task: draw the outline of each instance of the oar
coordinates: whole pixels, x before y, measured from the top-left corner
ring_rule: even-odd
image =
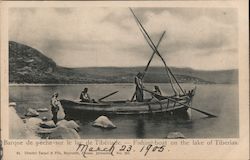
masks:
[[[118,92],[120,91],[117,91],[113,92],[97,100],[100,101],[112,95],[117,93]]]
[[[207,112],[201,110],[190,106],[186,104],[179,102],[174,99],[164,96],[158,94],[154,92],[150,91],[146,89],[143,89],[146,91],[154,95],[161,96],[162,97],[170,100],[180,104],[192,109],[196,111],[204,114],[210,117],[217,117],[217,116]]]
[[[194,110],[204,114],[210,117],[217,117],[217,116],[207,112],[199,110],[199,109],[191,107],[187,105],[186,106]]]

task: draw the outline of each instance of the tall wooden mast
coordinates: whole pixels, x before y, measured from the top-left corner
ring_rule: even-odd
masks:
[[[175,88],[173,83],[174,83],[172,79],[173,78],[176,83],[181,91],[182,91],[183,94],[185,94],[182,88],[175,77],[170,69],[167,65],[165,61],[159,52],[157,48],[151,39],[149,35],[145,29],[142,25],[138,18],[136,16],[132,9],[130,7],[130,10],[132,13],[140,30],[148,44],[157,55],[159,56],[163,63],[165,67],[167,73],[170,79],[171,85],[172,88],[176,95],[178,94],[178,93]]]

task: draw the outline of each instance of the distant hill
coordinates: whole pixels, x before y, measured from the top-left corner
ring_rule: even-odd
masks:
[[[47,57],[37,50],[31,47],[10,40],[9,45],[9,83],[33,83],[54,84],[52,83],[61,84],[91,83],[134,83],[134,77],[139,71],[143,71],[145,67],[99,67],[77,68],[68,68],[59,66],[51,59]],[[205,71],[195,70],[188,68],[171,68],[177,79],[181,83],[238,83],[238,70]],[[151,67],[145,77],[143,82],[154,83],[166,83],[170,82],[170,81],[163,67]]]

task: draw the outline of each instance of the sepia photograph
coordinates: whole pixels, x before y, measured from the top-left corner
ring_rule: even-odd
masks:
[[[0,45],[1,79],[0,83],[1,95],[1,122],[0,159],[23,160],[29,159],[64,160],[95,159],[111,160],[148,159],[161,160],[172,159],[187,160],[200,159],[245,160],[249,159],[249,37],[248,2],[244,0],[240,1],[199,1],[64,1],[56,2],[44,1],[40,2],[32,1],[6,1],[0,4],[0,24],[1,38]]]
[[[84,7],[35,7],[9,8],[8,12],[8,59],[9,93],[9,139],[16,139],[154,139],[239,138],[239,84],[238,73],[239,65],[238,36],[239,32],[237,8],[173,7],[109,7],[88,6]]]

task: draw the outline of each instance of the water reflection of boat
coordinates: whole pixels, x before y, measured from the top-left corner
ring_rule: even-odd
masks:
[[[66,112],[72,110],[89,112],[101,114],[146,114],[155,113],[168,112],[185,111],[189,108],[193,108],[189,105],[191,105],[192,99],[196,91],[192,90],[187,92],[181,87],[174,75],[157,49],[166,31],[164,31],[159,40],[156,46],[155,45],[142,25],[139,20],[134,13],[131,8],[131,11],[139,27],[139,28],[150,47],[152,48],[153,52],[142,74],[142,78],[144,77],[154,56],[155,55],[159,56],[163,63],[172,89],[174,93],[172,96],[163,96],[152,91],[145,89],[143,90],[152,94],[154,98],[150,100],[145,100],[141,102],[138,102],[134,100],[135,93],[133,94],[133,98],[129,101],[108,101],[88,102],[90,103],[62,99],[61,102]]]

